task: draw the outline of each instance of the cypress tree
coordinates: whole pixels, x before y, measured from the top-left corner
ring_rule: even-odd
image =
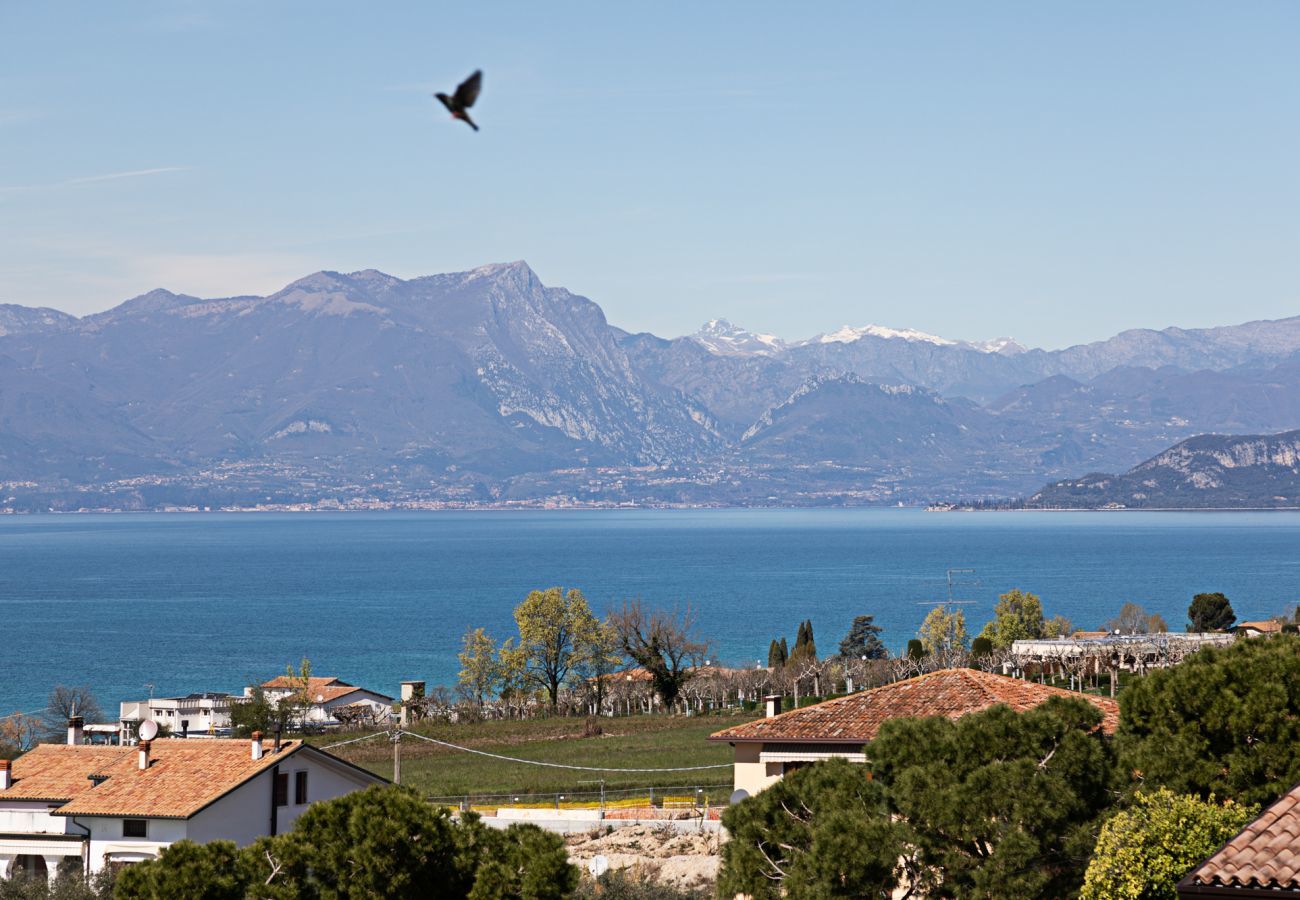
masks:
[[[780,645],[776,639],[772,639],[769,649],[768,662],[768,667],[772,669],[780,668],[783,662],[781,655]]]
[[[810,619],[805,622],[806,629],[805,638],[805,652],[810,659],[817,660],[817,654],[812,623]]]
[[[784,665],[789,659],[789,653],[786,639],[782,636],[780,643],[780,656],[781,664]]]

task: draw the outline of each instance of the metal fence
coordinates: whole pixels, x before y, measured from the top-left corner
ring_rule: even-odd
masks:
[[[493,814],[500,808],[572,810],[600,810],[607,814],[633,810],[676,815],[707,815],[708,811],[725,806],[732,791],[732,784],[716,784],[622,789],[600,789],[591,791],[543,793],[501,793],[491,794],[473,793],[456,796],[431,796],[427,799],[436,806],[456,810]]]

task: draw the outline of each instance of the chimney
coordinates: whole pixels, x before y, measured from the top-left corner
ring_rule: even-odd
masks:
[[[74,715],[69,718],[68,723],[67,741],[68,745],[76,746],[82,744],[84,739],[84,721],[83,717]]]
[[[12,784],[11,761],[7,760],[0,760],[0,791],[8,790]]]
[[[250,746],[251,752],[251,759],[255,761],[261,760],[263,756],[262,739],[262,732],[258,731],[253,731],[251,737],[251,742]]]
[[[399,717],[399,726],[405,729],[412,720],[408,708],[411,701],[424,697],[426,684],[424,680],[410,680],[400,682],[400,699],[402,706]]]
[[[150,753],[152,740],[144,740],[139,743],[138,765],[139,771],[147,770],[150,764]]]
[[[765,705],[765,714],[767,718],[772,718],[778,715],[780,711],[782,696],[774,694],[770,694],[764,697]]]

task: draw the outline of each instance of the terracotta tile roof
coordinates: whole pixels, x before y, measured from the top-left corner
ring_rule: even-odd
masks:
[[[708,739],[714,741],[788,741],[862,744],[874,739],[884,721],[892,718],[942,716],[953,719],[1003,703],[1018,711],[1025,711],[1055,696],[1085,698],[1103,713],[1102,731],[1113,734],[1118,725],[1118,704],[1114,700],[965,668],[941,670],[720,731]]]
[[[1300,894],[1300,785],[1297,785],[1266,809],[1223,847],[1198,867],[1179,884],[1179,892],[1195,896],[1197,887],[1252,888]]]
[[[272,743],[264,742],[265,753],[260,761],[251,759],[249,740],[193,740],[163,739],[152,742],[149,769],[138,769],[138,748],[113,748],[120,755],[110,765],[101,767],[95,774],[109,776],[102,783],[78,794],[56,812],[60,815],[188,818],[253,776],[285,760],[303,747],[301,741],[284,741],[279,753],[272,753]],[[29,756],[44,748],[37,748]]]
[[[1262,621],[1245,621],[1236,623],[1231,630],[1242,630],[1251,629],[1265,634],[1280,633],[1283,627],[1283,622],[1276,620],[1264,620]]]
[[[288,689],[297,690],[301,685],[301,679],[290,677],[286,675],[280,675],[263,683],[261,687],[269,689]],[[308,689],[314,693],[327,687],[334,686],[353,687],[335,677],[313,677],[308,677]]]
[[[130,748],[106,746],[43,744],[12,761],[11,771],[13,782],[8,789],[0,792],[0,799],[60,801],[68,801],[94,786],[88,777],[92,774],[101,774],[135,752]]]
[[[377,692],[351,685],[335,677],[309,677],[308,682],[308,695],[315,702],[327,703],[356,692],[364,690],[386,699],[393,699]],[[301,679],[291,679],[283,674],[260,685],[265,689],[280,690],[298,690],[301,686]]]

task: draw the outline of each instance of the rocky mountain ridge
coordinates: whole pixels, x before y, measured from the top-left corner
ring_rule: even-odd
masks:
[[[597,303],[561,288],[547,287],[523,261],[404,280],[376,271],[313,273],[266,297],[196,298],[159,289],[83,319],[52,311],[0,305],[0,508],[149,507],[181,502],[319,502],[338,497],[461,503],[823,503],[916,502],[956,494],[1006,496],[1081,470],[1120,469],[1198,431],[1280,431],[1300,424],[1300,318],[1217,329],[1128,332],[1104,343],[1048,352],[997,341],[980,345],[874,325],[790,343],[715,320],[694,336],[670,340],[611,327]],[[1204,359],[1204,366],[1173,366],[1168,359]]]
[[[1098,509],[1159,508],[1175,509],[1300,508],[1300,430],[1270,435],[1201,435],[1185,440],[1159,453],[1121,475],[1091,474],[1078,479],[1066,479],[1046,487],[1023,502],[1025,508],[1075,508]]]

